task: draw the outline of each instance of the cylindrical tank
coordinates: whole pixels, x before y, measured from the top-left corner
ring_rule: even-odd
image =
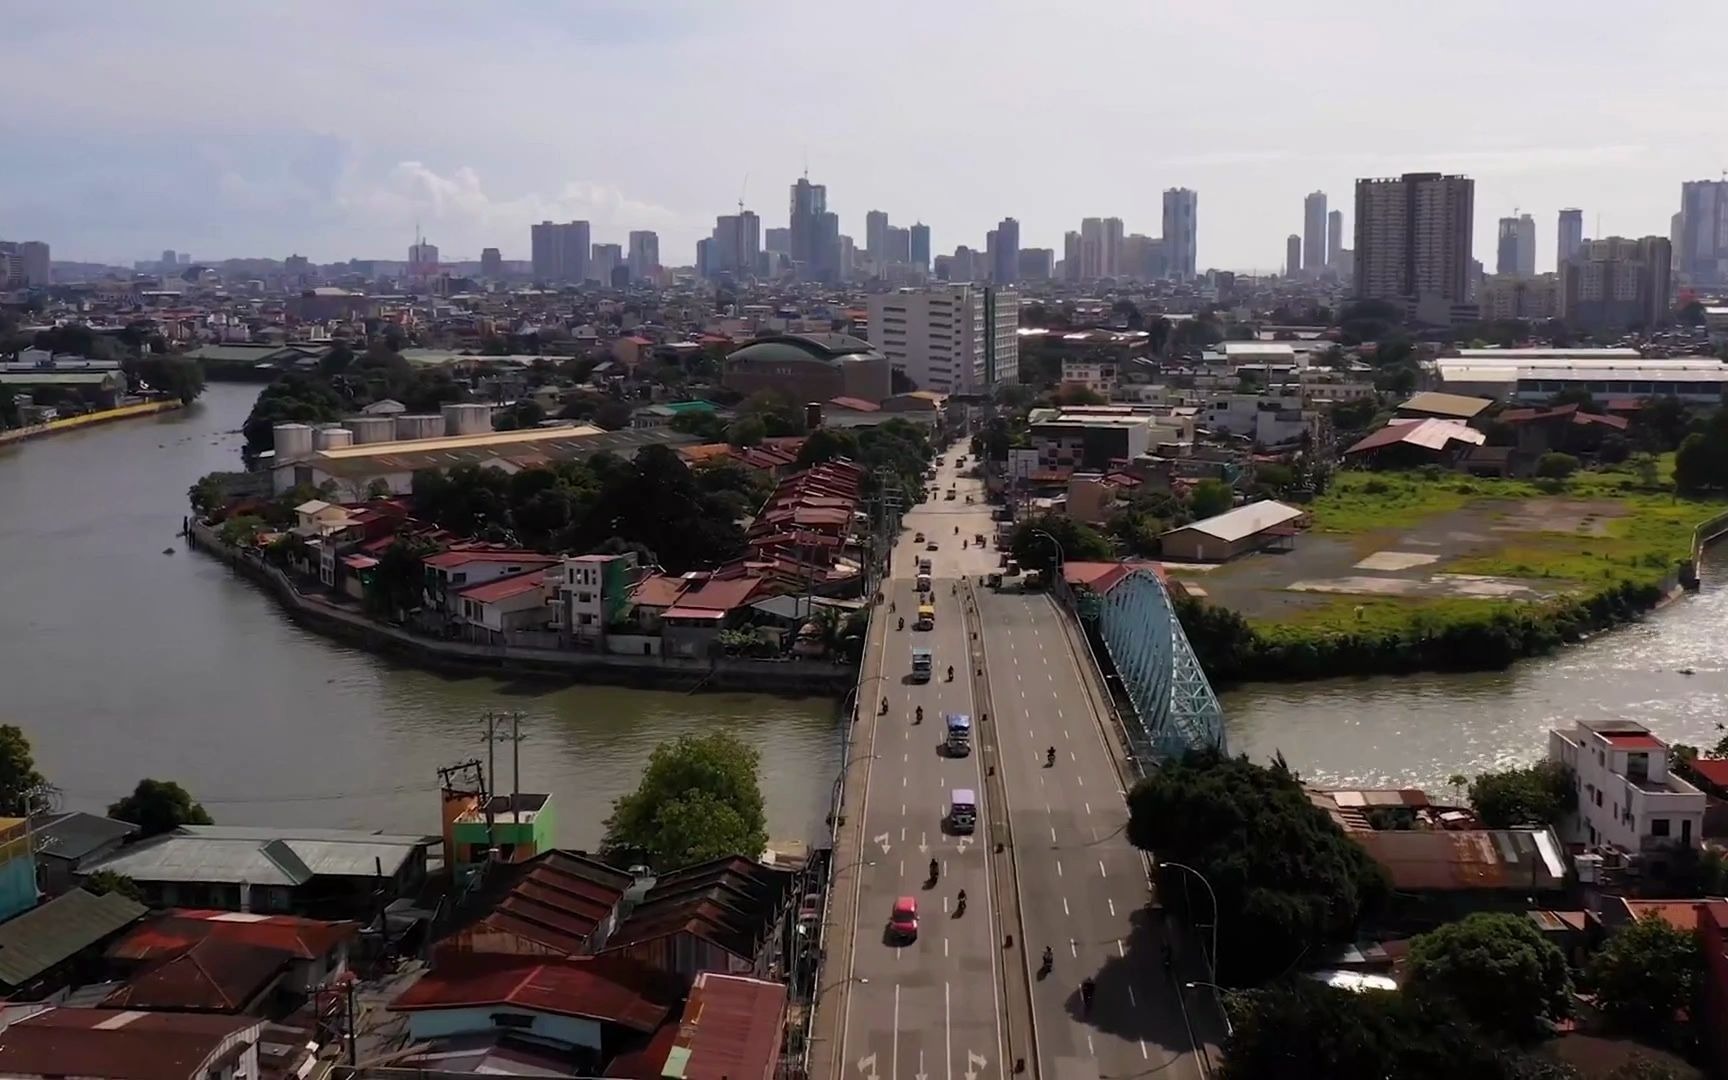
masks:
[[[282,423],[273,425],[273,445],[277,461],[298,460],[309,457],[314,449],[313,429],[308,425],[297,423]]]
[[[491,406],[483,403],[452,403],[441,406],[444,423],[444,435],[449,436],[481,434],[492,431]]]
[[[444,435],[444,418],[439,415],[402,414],[397,416],[394,421],[395,432],[397,440],[408,440],[437,438]]]
[[[319,450],[327,450],[347,447],[353,445],[353,433],[344,427],[336,426],[326,426],[316,430],[314,438],[315,447]]]
[[[353,433],[353,443],[358,444],[367,444],[393,441],[396,436],[396,425],[394,419],[388,416],[356,416],[343,421],[344,426]]]

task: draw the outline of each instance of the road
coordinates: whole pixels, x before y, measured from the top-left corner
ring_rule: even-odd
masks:
[[[1004,996],[999,973],[994,899],[987,859],[991,839],[988,814],[980,807],[978,831],[970,837],[948,836],[943,825],[954,788],[984,789],[979,753],[953,758],[942,751],[944,712],[974,714],[968,631],[956,582],[961,572],[982,573],[990,555],[960,548],[960,535],[988,531],[987,507],[938,497],[907,512],[883,589],[894,611],[878,613],[865,663],[859,724],[849,785],[863,782],[860,795],[848,789],[846,814],[863,816],[857,866],[837,868],[836,889],[853,888],[848,924],[835,929],[849,936],[838,1047],[833,1075],[862,1080],[1000,1080],[1005,1074]],[[937,615],[933,631],[914,630],[916,560],[921,554],[932,558]],[[889,942],[886,926],[897,897],[916,897],[922,926],[914,943]],[[915,683],[910,680],[910,650],[921,645],[933,649],[936,669],[931,682]],[[941,866],[938,884],[929,887],[926,867],[933,856]],[[969,894],[966,915],[956,915],[954,901],[960,888]],[[913,538],[922,531],[940,545],[935,553]],[[955,478],[951,453],[941,479],[944,489]],[[922,705],[925,720],[914,724],[915,709]],[[949,664],[956,668],[953,682],[945,678]]]
[[[1080,665],[1091,660],[1077,655],[1063,614],[1047,595],[979,590],[978,607],[984,627],[986,666],[1014,844],[1029,964],[1035,968],[1046,944],[1054,951],[1054,969],[1046,979],[1033,975],[1032,994],[1040,1077],[1049,1080],[1143,1075],[1196,1080],[1207,1075],[1197,1052],[1179,985],[1161,963],[1162,932],[1148,913],[1149,886],[1143,856],[1126,840],[1127,811],[1122,787]],[[1079,982],[1089,975],[1097,983],[1096,1001],[1089,1015],[1081,1008]],[[1210,1005],[1192,998],[1186,1003],[1198,1014]],[[1182,956],[1182,968],[1194,968],[1199,956]],[[1050,747],[1056,750],[1054,766],[1045,765]]]

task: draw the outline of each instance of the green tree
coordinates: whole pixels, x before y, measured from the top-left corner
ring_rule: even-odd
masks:
[[[30,804],[30,793],[44,784],[44,777],[36,770],[30,743],[17,725],[5,724],[0,726],[0,814],[16,817],[26,816],[33,808]]]
[[[637,789],[615,801],[612,815],[606,820],[602,851],[616,860],[643,859],[660,871],[673,870],[696,862],[731,855],[759,858],[767,842],[765,814],[758,780],[759,754],[729,732],[719,731],[703,735],[689,735],[657,746]]]
[[[123,365],[128,374],[155,390],[176,397],[184,403],[189,404],[202,394],[205,386],[205,377],[202,367],[195,361],[182,356],[153,355],[137,360],[128,360]]]
[[[134,901],[142,902],[142,893],[132,878],[110,870],[99,870],[84,877],[80,883],[82,888],[98,896],[114,893],[118,893]]]
[[[1411,945],[1408,990],[1448,999],[1466,1016],[1485,1029],[1513,1038],[1531,1038],[1543,1032],[1545,1021],[1557,1020],[1569,1014],[1571,986],[1564,955],[1523,914],[1477,913],[1415,938]]]
[[[191,508],[201,515],[209,515],[223,508],[229,500],[229,492],[234,485],[249,481],[254,474],[225,471],[216,471],[203,476],[189,488],[188,495]]]
[[[1615,930],[1591,959],[1585,971],[1585,984],[1594,991],[1606,1019],[1618,1031],[1660,1041],[1674,1037],[1680,1011],[1695,1009],[1703,972],[1703,956],[1696,935],[1673,926],[1658,915],[1651,915]]]
[[[1481,774],[1471,783],[1469,793],[1471,805],[1489,828],[1554,825],[1576,808],[1577,796],[1571,771],[1559,762],[1544,761],[1532,765]]]
[[[1106,560],[1112,557],[1113,551],[1107,538],[1096,530],[1065,515],[1049,514],[1023,520],[1012,532],[1009,547],[1012,556],[1024,569],[1050,572],[1058,562],[1058,553],[1051,545],[1051,536],[1060,548],[1061,562]]]
[[[108,806],[107,817],[139,825],[139,838],[166,833],[182,825],[208,825],[214,823],[208,813],[177,783],[146,778],[140,781],[131,794]]]
[[[1196,519],[1204,519],[1224,513],[1233,506],[1233,493],[1231,487],[1220,479],[1208,478],[1196,483],[1191,492],[1189,501],[1190,509]]]
[[[1053,399],[1057,405],[1072,406],[1090,406],[1107,404],[1107,398],[1083,385],[1075,383],[1058,387],[1053,395]]]
[[[1377,908],[1387,889],[1383,872],[1341,828],[1310,802],[1300,782],[1280,763],[1267,767],[1209,752],[1193,752],[1142,779],[1129,794],[1129,841],[1160,859],[1187,864],[1203,874],[1216,892],[1219,911],[1190,911],[1191,918],[1217,923],[1219,978],[1254,982],[1288,969],[1299,957],[1330,942],[1349,940],[1364,914]],[[1166,902],[1208,904],[1200,890],[1184,887],[1182,871],[1161,874],[1159,894]]]
[[[1677,490],[1683,493],[1694,493],[1704,491],[1719,482],[1716,473],[1717,455],[1709,439],[1702,432],[1694,432],[1685,436],[1679,444],[1674,463],[1674,477]]]
[[[1555,452],[1541,454],[1536,466],[1536,476],[1554,479],[1564,479],[1576,472],[1580,464],[1578,458],[1570,454]]]

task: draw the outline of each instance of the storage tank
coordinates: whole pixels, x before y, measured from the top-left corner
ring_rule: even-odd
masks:
[[[415,414],[401,414],[394,419],[394,427],[396,439],[403,440],[428,439],[442,437],[444,433],[444,418],[439,415]]]
[[[388,416],[356,416],[343,421],[344,426],[353,433],[353,443],[358,444],[365,444],[389,442],[396,438],[396,427],[394,419]]]
[[[492,431],[491,406],[483,403],[453,403],[443,405],[444,435],[449,436],[483,434]]]
[[[353,445],[353,433],[343,426],[327,426],[316,430],[314,440],[315,447],[319,450],[327,450],[347,447]]]
[[[309,425],[297,423],[282,423],[273,425],[273,445],[277,461],[298,460],[310,457],[314,445],[313,430]]]

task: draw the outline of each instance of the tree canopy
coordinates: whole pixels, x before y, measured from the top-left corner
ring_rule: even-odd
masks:
[[[1469,794],[1471,804],[1488,828],[1508,828],[1557,824],[1576,807],[1577,795],[1571,772],[1561,762],[1543,761],[1527,766],[1480,774],[1470,785]]]
[[[1048,514],[1023,520],[1015,528],[1010,539],[1010,553],[1023,568],[1048,572],[1056,565],[1058,554],[1051,546],[1051,536],[1060,547],[1061,562],[1110,559],[1114,553],[1110,543],[1102,533],[1064,514]]]
[[[1214,478],[1208,478],[1198,481],[1192,490],[1190,500],[1191,511],[1196,519],[1204,519],[1221,514],[1229,510],[1233,504],[1233,494],[1230,486],[1222,481]]]
[[[758,858],[767,842],[764,806],[758,780],[759,754],[729,732],[719,731],[661,743],[654,751],[637,790],[618,799],[606,823],[602,851],[620,862],[641,858],[661,872],[730,854]]]
[[[1651,915],[1615,930],[1591,959],[1585,974],[1585,983],[1596,993],[1600,1007],[1611,1025],[1622,1032],[1662,1041],[1673,1037],[1681,1010],[1694,1009],[1701,984],[1704,960],[1696,935],[1678,928],[1657,915]]]
[[[108,806],[107,815],[114,819],[139,825],[139,837],[143,838],[171,831],[182,825],[208,825],[214,822],[202,805],[193,800],[189,793],[177,783],[146,778],[139,781],[133,793]]]
[[[1531,1038],[1544,1031],[1544,1021],[1557,1020],[1570,1013],[1570,980],[1564,955],[1523,914],[1476,913],[1415,938],[1410,947],[1408,991],[1450,999],[1468,1018],[1486,1030],[1511,1038]]]
[[[1220,979],[1252,982],[1283,971],[1311,948],[1350,937],[1364,914],[1379,906],[1388,888],[1382,870],[1324,813],[1313,805],[1297,780],[1281,763],[1265,768],[1247,760],[1198,751],[1166,765],[1137,784],[1129,795],[1129,840],[1162,860],[1184,863],[1203,874],[1216,892]],[[1161,878],[1160,894],[1167,906],[1187,895],[1204,904],[1198,890],[1184,890],[1175,870]],[[1212,921],[1213,914],[1201,909],[1189,914],[1197,920]]]
[[[26,816],[32,808],[29,804],[29,794],[44,783],[44,779],[36,769],[29,741],[18,726],[9,724],[0,725],[0,813],[9,816]]]

